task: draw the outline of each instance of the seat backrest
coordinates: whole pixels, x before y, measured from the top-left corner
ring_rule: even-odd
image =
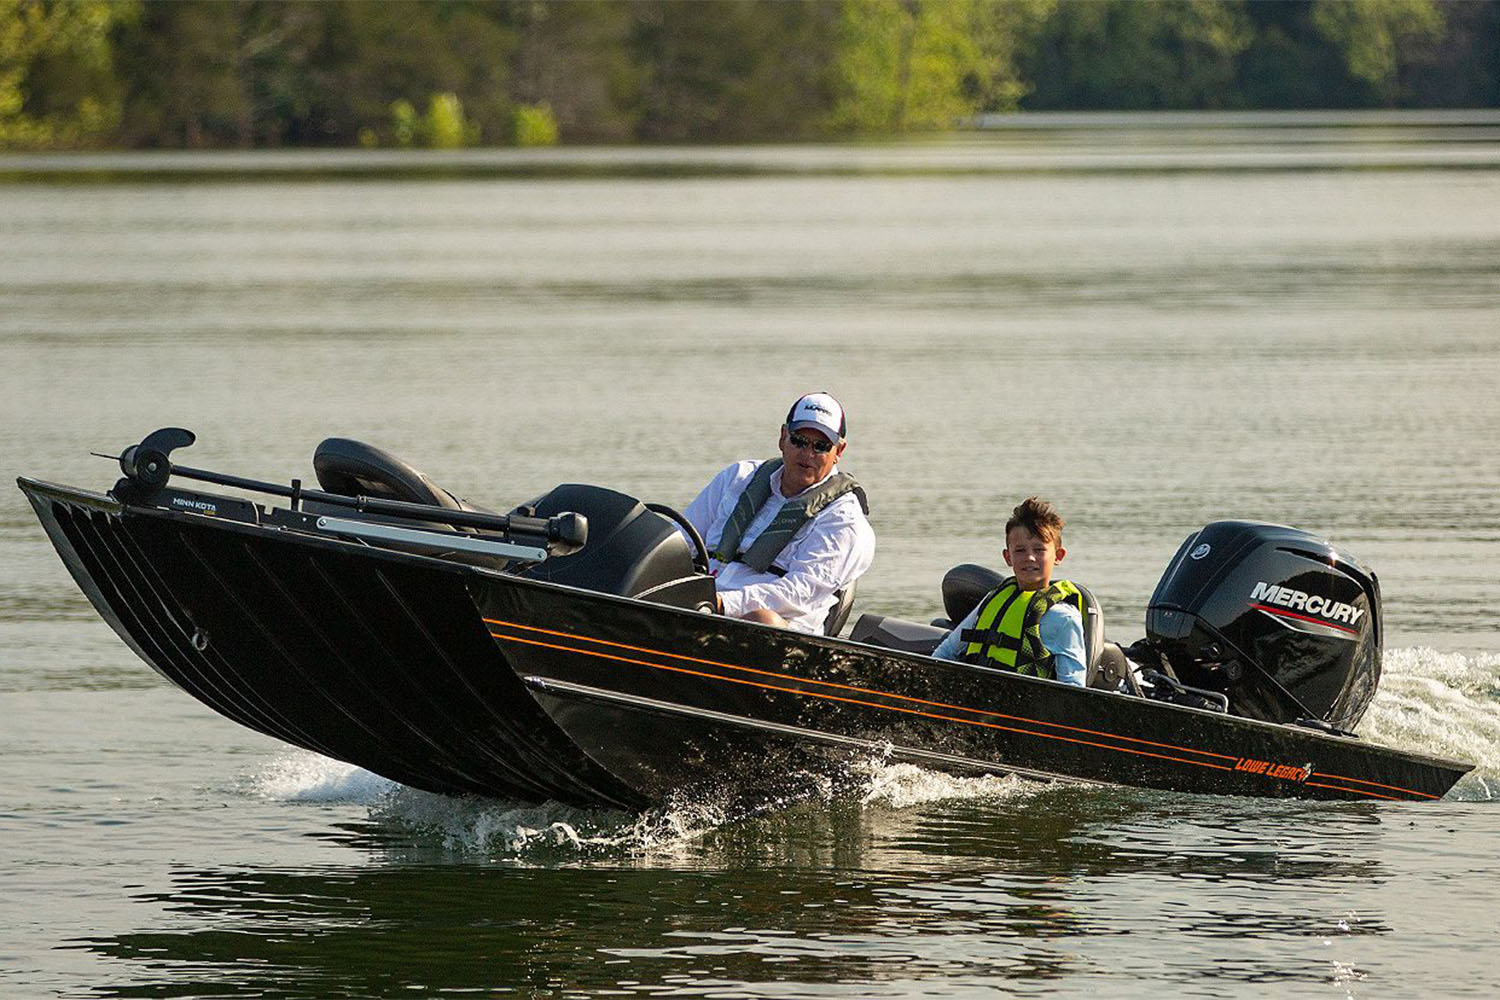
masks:
[[[1105,685],[1096,683],[1101,677],[1100,663],[1107,646],[1104,636],[1104,623],[1102,611],[1096,598],[1086,586],[1073,581],[1078,588],[1083,598],[1084,610],[1083,630],[1085,643],[1086,685],[1092,687]]]
[[[349,496],[364,496],[437,506],[451,510],[468,509],[454,496],[407,463],[378,447],[346,438],[327,438],[318,445],[313,458],[314,471],[320,486],[325,492]]]
[[[851,581],[845,588],[835,593],[836,600],[826,617],[823,630],[825,635],[836,636],[840,633],[851,612],[855,594],[857,581]]]
[[[950,569],[943,578],[941,590],[945,611],[949,621],[956,624],[964,619],[980,602],[985,596],[999,586],[1006,575],[977,564],[961,564]]]
[[[714,607],[714,578],[697,572],[688,542],[674,520],[653,511],[632,496],[590,484],[561,484],[515,512],[537,517],[549,517],[570,511],[588,518],[588,537],[586,545],[571,554],[551,557],[522,571],[524,576],[600,592],[687,608]]]

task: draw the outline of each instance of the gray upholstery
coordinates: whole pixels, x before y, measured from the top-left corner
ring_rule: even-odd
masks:
[[[836,601],[825,620],[824,629],[824,634],[830,636],[837,636],[841,631],[851,612],[856,589],[857,581],[852,581],[846,588],[836,593]]]

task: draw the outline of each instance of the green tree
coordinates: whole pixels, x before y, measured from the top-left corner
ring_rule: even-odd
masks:
[[[946,129],[981,111],[1058,108],[1107,109],[1500,105],[1500,0],[1077,0],[805,0],[801,2],[661,0],[180,0],[0,0],[0,147],[378,145],[556,141],[748,141]]]
[[[394,143],[388,111],[395,100],[430,107],[433,94],[453,94],[484,134],[505,134],[510,109],[505,98],[507,59],[514,46],[514,35],[476,3],[345,2],[297,5],[312,9],[320,24],[317,43],[303,56],[298,69],[309,97],[303,123],[298,127],[298,141],[343,144],[354,140],[362,129],[371,129],[381,143]]]
[[[94,143],[113,133],[120,118],[121,98],[110,40],[112,30],[138,16],[139,4],[98,0],[0,0],[0,147],[70,147]]]
[[[1245,108],[1288,108],[1347,107],[1358,103],[1360,91],[1324,38],[1311,27],[1311,0],[1296,0],[1292,2],[1246,4],[1245,11],[1252,27],[1253,40],[1239,61],[1235,84],[1238,99]]]
[[[122,73],[129,82],[124,110],[123,134],[129,144],[192,148],[232,144],[251,145],[251,109],[240,75],[240,35],[242,4],[197,1],[169,4],[151,3],[143,5],[141,17],[118,33],[118,55]]]
[[[1435,0],[1321,0],[1312,7],[1311,22],[1315,29],[1335,47],[1350,75],[1368,86],[1380,104],[1393,105],[1399,94],[1398,68],[1427,46],[1440,40],[1444,34],[1445,18]]]
[[[650,140],[736,140],[795,137],[813,133],[830,102],[829,56],[838,8],[829,3],[763,3],[746,0],[708,4],[670,0],[654,0],[627,6],[632,16],[629,50],[639,73],[627,99],[636,110],[636,136]]]
[[[1032,108],[1154,109],[1181,108],[1217,108],[1232,106],[1238,57],[1251,45],[1253,34],[1242,3],[1209,0],[1165,0],[1159,3],[1138,3],[1131,0],[1104,0],[1100,2],[1059,4],[1025,66],[1035,88],[1023,105]]]
[[[1036,46],[1041,32],[1058,5],[1058,0],[989,0],[973,4],[969,30],[980,53],[980,63],[964,81],[965,92],[973,99],[981,112],[1013,112],[1019,108],[1021,100],[1030,92],[1031,83],[1022,76],[1021,56]]]
[[[466,134],[470,128],[466,125],[461,101],[453,93],[432,94],[427,112],[421,122],[420,132],[424,139],[424,144],[432,148],[447,149],[458,148],[466,145]]]
[[[644,67],[632,58],[631,35],[635,17],[650,17],[651,7],[607,0],[581,0],[565,3],[539,3],[517,0],[503,8],[505,24],[517,35],[509,66],[508,100],[515,123],[515,139],[524,145],[523,133],[534,138],[537,134],[522,129],[522,121],[535,122],[530,109],[547,107],[554,128],[574,142],[623,142],[633,138],[642,114],[641,98]],[[485,134],[506,134],[501,129]]]
[[[428,105],[433,94],[453,94],[465,111],[462,133],[465,143],[479,133],[507,135],[511,114],[506,75],[516,39],[496,5],[450,0],[441,3],[254,0],[184,0],[146,5],[139,28],[119,35],[119,52],[132,84],[123,136],[129,144],[212,146],[395,144],[389,107],[398,99]]]
[[[404,148],[410,147],[416,144],[418,136],[418,118],[414,107],[409,101],[399,99],[392,102],[389,109],[390,117],[390,133],[395,145]]]
[[[555,146],[559,138],[559,127],[550,107],[546,103],[538,105],[521,105],[516,109],[515,126],[515,144],[522,147]]]
[[[977,112],[1014,110],[1029,88],[1021,73],[1019,56],[1033,41],[1057,5],[1056,0],[843,0],[835,58],[838,97],[827,121],[834,130],[860,132],[894,132],[950,128]]]
[[[1402,70],[1402,101],[1416,107],[1450,107],[1463,108],[1500,106],[1500,4],[1490,0],[1451,0],[1439,8],[1446,22],[1443,37],[1435,45],[1412,58]]]
[[[828,117],[828,126],[837,131],[872,133],[951,128],[978,110],[1012,108],[1025,89],[1013,60],[1014,42],[1028,20],[1037,21],[1051,3],[999,3],[982,0],[844,0],[836,53],[837,99]]]

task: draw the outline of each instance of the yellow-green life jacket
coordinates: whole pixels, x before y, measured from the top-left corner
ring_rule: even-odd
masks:
[[[967,643],[962,652],[962,660],[971,663],[1014,670],[1019,673],[1050,679],[1056,676],[1054,657],[1044,646],[1040,637],[1040,619],[1053,605],[1061,603],[1074,606],[1086,622],[1084,598],[1079,588],[1068,580],[1054,580],[1043,592],[1019,590],[1014,577],[1006,579],[981,602],[979,615],[973,628],[964,630],[959,637]]]

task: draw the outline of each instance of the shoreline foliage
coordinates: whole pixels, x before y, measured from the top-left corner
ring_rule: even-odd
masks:
[[[783,141],[950,131],[989,113],[1078,110],[1235,110],[1500,107],[1500,0],[714,0],[385,0],[0,0],[0,149],[371,147]]]

